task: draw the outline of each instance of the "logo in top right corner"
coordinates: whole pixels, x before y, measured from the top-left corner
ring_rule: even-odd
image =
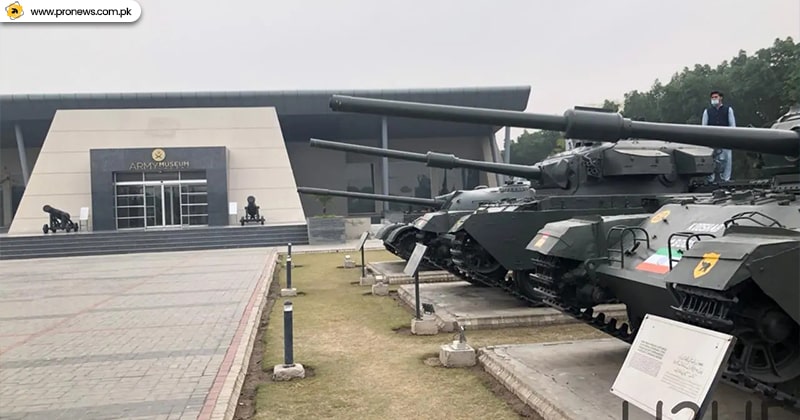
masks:
[[[15,20],[22,16],[23,16],[24,12],[23,8],[19,2],[20,1],[16,1],[5,8],[8,19]]]
[[[702,259],[696,266],[693,271],[693,277],[696,279],[705,275],[709,273],[717,263],[721,254],[715,253],[711,253],[705,253]]]

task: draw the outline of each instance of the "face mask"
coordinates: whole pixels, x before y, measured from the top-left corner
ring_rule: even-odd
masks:
[[[711,102],[712,106],[717,106],[719,104],[719,100],[717,99],[711,99]]]

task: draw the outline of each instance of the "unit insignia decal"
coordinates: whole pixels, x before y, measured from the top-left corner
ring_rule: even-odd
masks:
[[[700,277],[710,272],[717,263],[720,256],[720,253],[705,253],[702,260],[696,266],[693,271],[693,275],[695,279]]]

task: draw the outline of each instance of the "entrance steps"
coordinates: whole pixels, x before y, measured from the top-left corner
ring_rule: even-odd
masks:
[[[62,257],[157,252],[283,246],[289,243],[300,245],[309,244],[306,224],[296,225],[201,227],[178,229],[67,233],[62,231],[53,233],[25,236],[0,236],[0,260]]]

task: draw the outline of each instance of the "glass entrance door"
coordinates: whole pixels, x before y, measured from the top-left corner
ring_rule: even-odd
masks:
[[[193,172],[159,173],[115,173],[116,215],[118,229],[208,226],[208,216],[207,183],[204,170]]]
[[[181,219],[180,184],[163,184],[162,189],[163,217],[163,226],[179,226],[181,223]]]
[[[146,228],[180,226],[181,222],[181,209],[180,184],[176,183],[166,183],[158,185],[145,185]]]

